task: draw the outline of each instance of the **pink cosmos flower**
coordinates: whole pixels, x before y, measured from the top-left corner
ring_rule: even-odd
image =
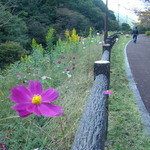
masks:
[[[70,71],[70,69],[66,69],[66,71]]]
[[[10,99],[14,102],[18,104],[12,107],[12,108],[17,111],[20,117],[26,117],[31,114],[33,113],[40,117],[41,117],[41,115],[48,117],[58,116],[62,114],[63,111],[61,106],[59,106],[49,103],[54,101],[59,97],[59,93],[56,92],[56,89],[48,88],[47,90],[43,91],[43,88],[41,83],[36,80],[34,81],[30,81],[28,85],[28,88],[23,85],[17,85],[17,86],[12,88],[11,91]]]
[[[72,66],[75,66],[76,64],[77,63],[72,63]]]
[[[16,77],[20,78],[22,76],[20,75],[16,75]]]
[[[2,150],[7,150],[7,149],[3,143],[0,143],[0,148],[2,148]]]
[[[42,76],[41,79],[44,80],[48,77],[46,76]]]
[[[63,62],[59,61],[56,63],[60,64]]]
[[[3,136],[2,138],[6,140],[11,140],[7,137]]]
[[[108,90],[103,92],[105,93],[103,94],[109,94],[107,95],[113,94],[113,92]]]
[[[84,44],[84,41],[80,41],[81,44]]]
[[[42,76],[41,79],[43,80],[47,79],[51,79],[51,77],[46,76]]]
[[[61,57],[59,58],[64,59],[66,57]]]
[[[72,57],[72,59],[76,59],[76,57]]]

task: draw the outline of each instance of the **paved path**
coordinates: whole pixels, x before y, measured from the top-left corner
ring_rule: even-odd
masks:
[[[126,48],[126,51],[129,64],[133,77],[139,92],[144,104],[146,108],[150,115],[150,37],[146,37],[145,35],[139,35],[138,39],[136,44],[131,41],[129,43]]]

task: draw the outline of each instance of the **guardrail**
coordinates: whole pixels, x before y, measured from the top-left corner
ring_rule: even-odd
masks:
[[[82,117],[79,124],[78,129],[75,136],[74,142],[72,148],[72,150],[104,150],[105,148],[105,142],[107,138],[108,118],[108,96],[104,92],[108,90],[109,89],[110,77],[110,59],[111,49],[115,42],[118,36],[117,34],[113,34],[106,39],[106,42],[104,46],[103,44],[103,52],[101,60],[97,61],[94,62],[94,81],[89,98],[83,112]]]

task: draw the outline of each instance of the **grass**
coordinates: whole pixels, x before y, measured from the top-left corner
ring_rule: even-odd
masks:
[[[63,69],[60,64],[56,63],[54,67],[48,62],[46,62],[48,55],[46,58],[42,58],[42,64],[40,61],[40,66],[31,66],[31,64],[21,63],[23,65],[15,64],[14,69],[7,70],[4,75],[0,76],[0,93],[1,97],[0,102],[0,143],[2,143],[10,150],[34,150],[36,147],[40,150],[70,150],[72,145],[75,133],[77,129],[80,118],[93,84],[93,64],[95,60],[100,60],[102,47],[99,43],[102,39],[102,37],[95,37],[85,41],[85,45],[78,45],[78,51],[71,53],[66,53],[65,57],[67,58],[60,61],[66,61],[65,63],[76,63],[76,69],[70,72],[71,78],[62,73]],[[110,88],[113,92],[109,100],[109,122],[107,146],[107,150],[149,150],[150,142],[145,135],[143,131],[139,113],[137,106],[134,100],[134,96],[131,91],[128,85],[128,82],[125,71],[124,57],[123,50],[128,39],[123,36],[121,36],[118,42],[117,42],[112,50],[111,69],[111,83]],[[17,84],[28,84],[23,81],[26,80],[32,80],[36,78],[39,79],[43,84],[44,88],[46,88],[50,85],[55,88],[60,94],[60,98],[54,103],[62,106],[64,110],[64,114],[60,117],[48,118],[45,117],[39,118],[33,114],[26,118],[19,118],[14,110],[10,108],[14,104],[9,100],[10,90],[11,87]],[[55,81],[52,82],[50,79],[40,80],[43,75],[55,77]],[[16,74],[21,74],[24,78],[16,78]],[[77,58],[75,60],[69,59],[71,55]],[[58,58],[63,55],[59,55],[55,59],[56,62],[60,60]],[[37,75],[36,73],[36,68],[41,69]]]
[[[5,76],[1,76],[0,80],[1,90],[3,94],[1,95],[0,108],[1,112],[0,123],[0,140],[8,149],[13,150],[18,150],[16,149],[25,150],[34,150],[35,148],[39,148],[39,150],[67,150],[71,149],[72,144],[76,130],[77,129],[81,114],[93,83],[93,65],[94,61],[100,59],[101,55],[101,46],[99,43],[102,39],[102,37],[95,38],[91,38],[86,40],[84,45],[80,44],[77,52],[73,53],[67,53],[64,58],[67,58],[60,61],[66,61],[69,63],[76,63],[76,69],[70,72],[72,78],[69,78],[62,72],[64,68],[61,67],[62,64],[56,64],[53,68],[50,63],[46,63],[46,66],[51,65],[47,69],[44,64],[41,64],[42,68],[37,75],[35,72],[36,68],[35,68],[29,63],[27,68],[25,63],[20,64],[15,64],[15,69],[11,69],[5,72]],[[32,115],[26,118],[21,118],[17,117],[17,113],[10,108],[13,104],[9,99],[10,91],[9,91],[11,87],[17,84],[28,84],[22,82],[25,80],[32,80],[36,78],[43,82],[44,88],[47,88],[48,84],[50,84],[55,87],[60,94],[59,99],[54,103],[63,107],[64,112],[63,116],[51,118],[47,118],[45,117],[39,118],[34,115]],[[57,85],[52,83],[47,78],[47,85],[45,80],[41,80],[41,76],[45,75],[51,77],[51,72],[55,73],[55,82],[59,81]],[[16,78],[16,74],[21,74],[24,78]],[[77,58],[74,60],[70,59],[70,55]],[[29,71],[29,67],[32,68],[32,72],[27,72]],[[6,137],[10,140],[7,140],[2,137]],[[59,61],[58,57],[55,61]],[[21,67],[16,67],[18,65]],[[44,66],[46,69],[43,69]]]
[[[125,36],[121,36],[119,40],[114,46],[112,50],[111,59],[111,83],[110,87],[114,94],[110,96],[109,101],[109,126],[108,131],[107,150],[150,150],[150,140],[146,135],[146,133],[144,133],[140,115],[137,104],[136,104],[134,95],[133,94],[129,86],[129,82],[127,79],[126,72],[125,68],[124,51],[125,46],[129,39],[124,37]]]

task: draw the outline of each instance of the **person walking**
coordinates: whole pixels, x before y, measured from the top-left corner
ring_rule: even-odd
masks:
[[[132,32],[133,38],[133,42],[136,43],[138,34],[139,34],[138,28],[136,27],[135,27]]]

